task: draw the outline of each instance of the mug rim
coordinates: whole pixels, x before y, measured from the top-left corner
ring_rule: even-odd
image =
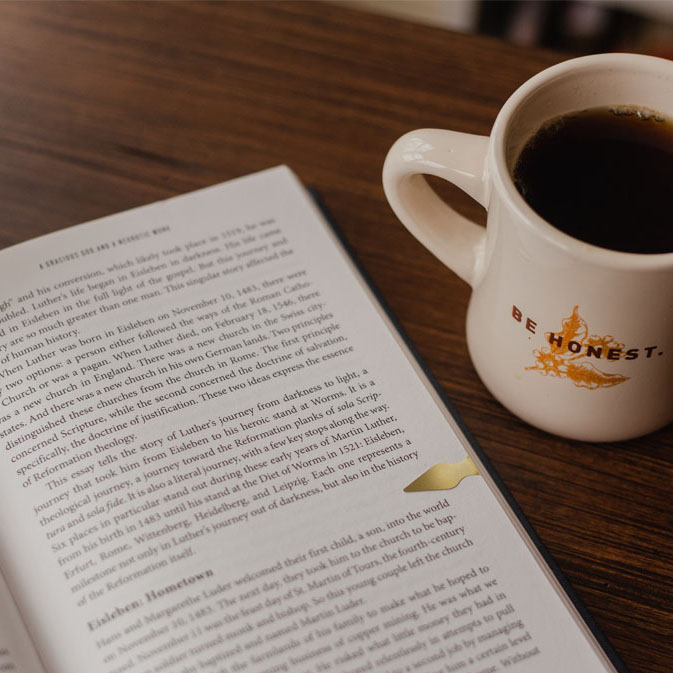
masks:
[[[658,71],[673,79],[673,62],[662,58],[640,54],[618,53],[609,53],[584,56],[567,60],[541,71],[526,81],[509,97],[497,116],[491,134],[491,153],[495,168],[493,179],[497,190],[528,229],[541,236],[548,242],[577,258],[613,267],[648,270],[665,269],[673,266],[673,251],[664,253],[635,253],[608,249],[583,241],[561,231],[535,212],[518,191],[507,166],[505,146],[510,124],[519,107],[542,85],[571,73],[596,67],[620,69],[634,65],[652,72]]]

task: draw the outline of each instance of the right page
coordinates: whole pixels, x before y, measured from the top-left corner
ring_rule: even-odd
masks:
[[[560,586],[308,194],[288,169],[280,168],[37,239],[1,253],[3,408],[0,461],[0,562],[48,673],[340,671],[438,672],[601,673],[615,670]],[[447,490],[407,493],[403,489],[440,462]]]

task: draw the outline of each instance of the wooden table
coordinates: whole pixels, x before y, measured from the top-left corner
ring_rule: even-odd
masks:
[[[0,3],[0,9],[0,246],[281,163],[292,165],[306,184],[318,189],[369,273],[555,558],[633,673],[671,673],[673,656],[673,428],[627,443],[600,445],[562,440],[529,427],[501,407],[479,382],[467,355],[463,332],[469,288],[428,253],[399,224],[384,200],[379,173],[387,148],[402,132],[419,127],[445,127],[487,135],[500,106],[516,87],[535,72],[562,59],[558,55],[516,48],[490,39],[461,35],[319,3]],[[462,211],[483,221],[482,209],[457,194]]]

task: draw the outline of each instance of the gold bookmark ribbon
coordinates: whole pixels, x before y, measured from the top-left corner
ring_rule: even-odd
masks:
[[[419,477],[404,488],[404,492],[419,492],[437,490],[449,490],[454,488],[466,477],[480,474],[478,468],[469,456],[466,456],[464,460],[458,463],[440,463],[435,465],[430,468]]]

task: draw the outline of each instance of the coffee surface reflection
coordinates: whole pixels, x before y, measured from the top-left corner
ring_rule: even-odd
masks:
[[[550,120],[539,129],[525,145],[515,165],[514,180],[517,188],[529,205],[550,224],[573,237],[600,247],[625,252],[651,254],[673,252],[673,225],[671,218],[673,187],[673,121],[652,110],[623,106],[615,108],[601,107],[572,113]]]

